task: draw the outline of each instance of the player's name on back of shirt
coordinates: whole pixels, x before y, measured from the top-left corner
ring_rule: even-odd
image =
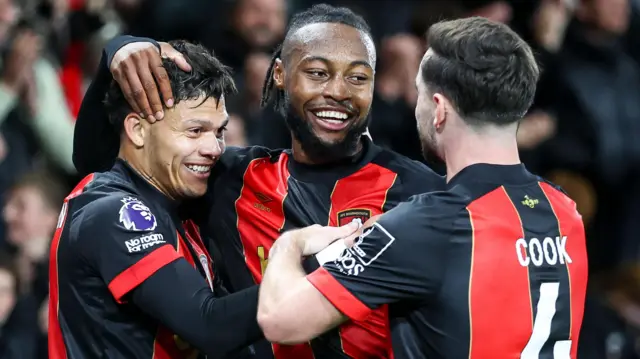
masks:
[[[515,245],[517,258],[520,264],[524,267],[531,265],[538,267],[543,266],[555,266],[569,264],[573,262],[566,248],[567,236],[556,236],[555,238],[547,237],[543,239],[534,238],[521,238],[517,239]]]

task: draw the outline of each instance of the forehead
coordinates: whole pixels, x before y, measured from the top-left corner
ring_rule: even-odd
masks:
[[[319,56],[327,59],[330,61],[367,61],[374,67],[376,54],[374,45],[370,37],[365,33],[350,26],[338,23],[317,23],[307,25],[297,30],[292,37],[292,52],[302,57],[308,57]]]
[[[177,103],[171,110],[167,111],[168,115],[166,119],[168,121],[158,121],[158,123],[166,122],[172,124],[178,124],[182,122],[194,119],[209,121],[216,125],[227,119],[228,116],[226,108],[225,98],[223,96],[218,100],[211,97],[203,101],[203,98],[184,100]]]

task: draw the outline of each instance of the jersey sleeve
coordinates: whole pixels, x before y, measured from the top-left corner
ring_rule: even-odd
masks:
[[[82,223],[78,238],[81,254],[89,261],[90,265],[99,275],[108,287],[114,298],[119,302],[123,302],[123,297],[164,266],[181,257],[171,243],[175,242],[176,232],[161,223],[149,207],[140,199],[130,196],[117,195],[96,200],[86,207],[79,219]]]
[[[382,305],[411,300],[424,300],[437,293],[446,267],[446,259],[448,252],[448,240],[450,233],[438,212],[428,213],[413,201],[401,205],[380,217],[379,221],[366,229],[351,248],[345,249],[335,259],[325,262],[322,267],[307,276],[308,280],[340,311],[353,320],[363,320],[369,315],[370,311]]]

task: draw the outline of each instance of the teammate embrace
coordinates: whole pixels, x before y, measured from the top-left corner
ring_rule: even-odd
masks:
[[[52,297],[50,351],[54,357],[119,356],[165,352],[167,357],[185,357],[177,344],[154,335],[177,336],[212,357],[224,357],[257,340],[245,354],[260,358],[525,357],[575,358],[586,287],[586,260],[583,225],[573,203],[562,192],[526,170],[519,160],[515,139],[517,124],[532,103],[539,72],[529,46],[506,26],[475,18],[437,23],[429,32],[430,49],[424,56],[416,83],[419,93],[416,115],[424,151],[434,151],[448,163],[446,180],[423,165],[376,146],[365,135],[372,98],[376,54],[369,28],[362,18],[347,9],[318,5],[294,16],[265,81],[264,103],[276,105],[292,132],[291,150],[271,150],[259,147],[223,149],[224,99],[234,88],[215,58],[200,56],[204,49],[158,44],[148,38],[118,37],[106,47],[101,67],[84,100],[76,126],[74,161],[80,173],[109,172],[90,176],[69,200],[84,205],[66,208],[68,221],[60,230],[59,247],[51,250],[59,266],[52,273],[52,290],[75,287],[76,297]],[[167,272],[164,292],[182,291],[187,309],[209,303],[208,310],[183,311],[182,323],[146,307],[143,293],[151,293],[152,282]],[[99,293],[107,296],[99,299],[98,311],[78,316],[102,317],[89,350],[84,331],[64,325],[73,301],[92,302]],[[543,254],[513,250],[547,238],[564,238],[569,260],[522,265],[518,258]],[[89,247],[93,231],[100,231],[100,243],[122,243],[83,262],[87,269],[73,275],[59,273],[64,266],[71,272],[73,246]],[[329,255],[341,241],[301,265],[300,258],[319,251],[338,238],[358,236],[353,220],[368,222],[352,247]],[[132,335],[144,335],[149,341],[134,344],[124,335],[110,335],[114,312]],[[119,193],[100,217],[82,213],[106,193]],[[180,78],[187,73],[216,78],[202,88],[180,87]],[[105,111],[102,100],[106,92],[126,98],[127,106]],[[500,336],[488,330],[496,316],[509,321],[510,332]],[[227,317],[216,312],[214,296],[223,296]],[[220,344],[220,329],[243,337]],[[131,220],[122,222],[115,207],[122,206]],[[101,270],[105,255],[119,265]],[[130,232],[117,233],[106,229],[126,225]],[[202,324],[192,331],[185,328],[192,320]],[[114,132],[114,117],[125,123]],[[535,206],[524,205],[526,197],[536,199]],[[131,232],[132,225],[144,227],[143,233]],[[267,340],[287,345],[272,345],[261,338],[260,327]],[[177,284],[184,281],[194,284],[186,289]],[[111,73],[118,84],[111,87]]]

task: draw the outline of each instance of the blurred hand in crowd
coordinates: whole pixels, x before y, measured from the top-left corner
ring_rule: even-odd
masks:
[[[4,44],[7,39],[11,29],[16,22],[18,18],[19,10],[13,0],[0,0],[0,45]]]
[[[400,33],[386,38],[382,41],[381,50],[381,69],[376,79],[376,89],[385,99],[394,100],[398,98],[403,98],[409,105],[414,105],[417,98],[417,92],[415,88],[415,79],[424,49],[419,38],[413,35]]]
[[[1,81],[5,87],[16,94],[21,93],[26,85],[33,71],[33,66],[39,55],[42,46],[42,42],[39,36],[32,31],[28,30],[22,30],[16,37],[10,49],[3,69]]]
[[[21,92],[21,99],[26,106],[31,116],[36,116],[38,109],[38,96],[34,71],[28,71],[25,80],[24,85]]]
[[[470,16],[476,16],[483,17],[496,22],[504,23],[508,23],[511,21],[513,14],[513,10],[510,4],[506,1],[493,1],[475,9],[471,12]]]
[[[532,149],[534,148],[544,141],[550,138],[555,134],[556,128],[555,120],[548,114],[542,111],[537,111],[527,115],[521,122],[517,134],[517,142],[520,149]]]
[[[555,52],[559,50],[564,39],[566,29],[572,17],[575,7],[573,4],[574,0],[542,0],[533,18],[533,32],[534,38],[537,43],[548,51]]]
[[[9,263],[4,263],[7,259],[3,259],[3,263],[0,264],[0,325],[4,324],[14,309],[17,299],[17,278],[15,273],[8,267]]]

